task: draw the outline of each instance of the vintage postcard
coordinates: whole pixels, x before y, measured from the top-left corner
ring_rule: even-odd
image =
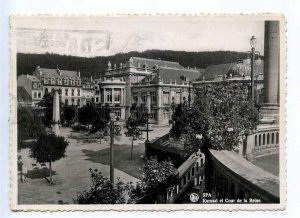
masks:
[[[286,21],[284,16],[279,14],[258,14],[254,15],[111,15],[93,16],[11,15],[10,21],[11,72],[10,77],[10,119],[11,209],[15,211],[93,211],[102,210],[125,211],[228,210],[284,210],[286,202],[285,115],[286,77]]]

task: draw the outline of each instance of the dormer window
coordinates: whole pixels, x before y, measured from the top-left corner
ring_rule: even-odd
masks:
[[[55,78],[51,78],[51,84],[55,84]]]
[[[33,83],[33,88],[36,89],[37,88],[37,84],[35,83]]]
[[[65,85],[68,85],[69,84],[69,80],[67,79],[65,79]]]
[[[44,84],[48,84],[48,79],[46,78],[44,78]]]
[[[41,89],[41,83],[38,83],[38,89]]]

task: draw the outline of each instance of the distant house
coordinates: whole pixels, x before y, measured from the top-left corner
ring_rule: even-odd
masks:
[[[208,66],[205,70],[197,80],[193,82],[193,87],[196,88],[200,87],[206,84],[227,83],[227,82],[232,83],[243,83],[250,87],[251,77],[251,68],[250,64],[245,60],[240,60],[242,61],[219,64],[212,65]],[[256,102],[261,102],[263,93],[263,79],[264,62],[261,60],[254,64],[254,74],[255,94]]]
[[[33,75],[41,81],[43,85],[43,93],[50,92],[54,89],[56,90],[60,90],[60,94],[61,100],[65,105],[74,105],[81,106],[82,88],[81,80],[80,76],[80,72],[74,71],[72,71],[62,70],[58,68],[56,69],[40,68],[39,65],[33,73]]]
[[[23,103],[25,104],[34,106],[39,102],[40,102],[43,97],[43,86],[41,82],[37,77],[30,75],[26,74],[28,75],[20,75],[17,79],[17,85],[18,89],[17,96],[18,101],[21,105]]]

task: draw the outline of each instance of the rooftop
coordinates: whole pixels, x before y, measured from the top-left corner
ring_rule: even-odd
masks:
[[[79,80],[80,78],[79,73],[76,71],[72,71],[57,69],[40,68],[36,68],[41,72],[41,77],[52,78],[70,79]]]
[[[139,65],[136,63],[140,63],[141,67],[146,63],[148,66],[148,68],[152,69],[157,65],[159,67],[167,67],[174,68],[183,69],[185,68],[178,63],[179,62],[168,61],[157,59],[152,59],[136,57],[132,57],[133,59],[133,65],[135,66]]]
[[[206,68],[204,72],[199,79],[203,80],[203,75],[205,80],[213,80],[217,77],[219,76],[221,77],[225,75],[227,76],[231,73],[234,76],[243,76],[241,75],[249,76],[251,70],[250,65],[246,64],[242,62],[230,62],[232,63],[227,63],[211,65]],[[263,60],[259,65],[255,64],[254,67],[254,75],[256,76],[262,74],[263,74],[264,64]]]

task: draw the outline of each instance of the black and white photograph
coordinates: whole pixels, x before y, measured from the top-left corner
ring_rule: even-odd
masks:
[[[10,92],[11,108],[10,112],[11,182],[11,210],[19,210],[176,210],[261,209],[268,210],[285,208],[286,200],[285,137],[285,108],[286,46],[285,35],[286,27],[285,16],[278,14],[262,14],[258,15],[123,15],[97,16],[11,15],[10,20],[11,68],[10,79]]]

